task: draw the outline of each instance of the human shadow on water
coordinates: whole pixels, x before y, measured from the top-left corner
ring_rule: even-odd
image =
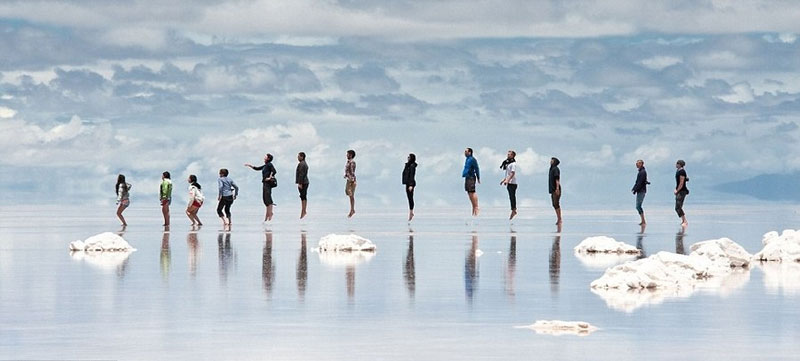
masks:
[[[167,281],[170,272],[171,260],[171,255],[169,242],[170,240],[170,235],[169,231],[165,231],[162,236],[162,239],[160,253],[160,268],[162,277],[164,281]]]
[[[466,299],[469,305],[472,305],[474,295],[478,287],[479,274],[478,259],[480,250],[478,249],[479,241],[477,234],[473,232],[470,248],[467,250],[465,258],[464,274],[465,288],[465,293]]]
[[[262,255],[262,274],[263,286],[268,299],[271,299],[275,276],[275,266],[273,262],[272,252],[273,246],[273,234],[270,230],[265,233],[265,242]]]
[[[305,231],[301,231],[301,245],[300,252],[297,264],[296,274],[297,290],[299,299],[302,301],[304,300],[306,291],[308,274],[307,261],[307,235]]]
[[[415,296],[415,288],[416,284],[415,275],[414,244],[414,235],[409,233],[408,240],[408,247],[404,263],[403,274],[408,295],[412,300]]]
[[[231,262],[235,263],[235,256],[231,244],[231,232],[220,232],[217,237],[218,245],[219,271],[221,285],[225,286],[227,283],[228,275],[230,272]]]
[[[510,242],[508,256],[506,263],[506,270],[504,280],[504,286],[506,294],[510,300],[514,301],[515,293],[515,289],[514,285],[516,269],[516,247],[517,237],[516,232],[512,231],[510,238]]]
[[[549,275],[551,295],[557,295],[559,291],[560,272],[561,256],[560,244],[561,238],[561,234],[557,234],[554,236],[549,257]]]

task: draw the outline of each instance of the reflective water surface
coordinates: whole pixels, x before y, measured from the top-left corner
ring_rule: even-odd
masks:
[[[800,265],[764,264],[685,294],[638,293],[609,298],[591,291],[588,283],[601,276],[605,268],[626,259],[582,259],[573,254],[573,247],[587,236],[607,235],[640,248],[648,256],[660,251],[687,253],[694,242],[727,236],[755,254],[765,231],[800,228],[800,218],[794,206],[739,207],[708,205],[689,209],[689,229],[680,229],[671,209],[648,209],[648,227],[637,226],[638,215],[630,210],[589,210],[565,212],[565,223],[559,233],[550,209],[521,209],[519,219],[510,225],[504,209],[485,209],[477,223],[466,218],[467,209],[418,210],[414,224],[405,223],[403,211],[365,210],[349,222],[339,210],[313,210],[305,222],[279,212],[272,226],[259,223],[263,208],[237,208],[237,222],[230,232],[221,231],[208,209],[199,214],[207,224],[195,230],[173,209],[173,225],[167,232],[160,225],[159,209],[131,208],[125,215],[131,225],[121,230],[111,210],[0,207],[0,359],[236,359],[564,359],[797,359],[800,325]],[[139,250],[130,254],[87,255],[68,253],[67,243],[105,231],[116,231]],[[320,254],[314,250],[319,238],[329,233],[351,233],[370,238],[377,246],[376,253]],[[532,331],[513,327],[553,319],[590,322],[601,329],[587,337],[537,335]]]

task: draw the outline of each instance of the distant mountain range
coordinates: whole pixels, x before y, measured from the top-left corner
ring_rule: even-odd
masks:
[[[724,192],[746,195],[765,200],[790,201],[800,201],[800,172],[796,172],[791,174],[762,174],[749,179],[716,185],[715,189]]]

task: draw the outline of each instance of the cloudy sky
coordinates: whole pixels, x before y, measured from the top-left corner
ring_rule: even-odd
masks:
[[[292,184],[296,152],[305,150],[309,158],[312,202],[344,204],[342,172],[345,150],[352,148],[358,152],[359,202],[373,206],[405,206],[400,177],[407,153],[418,155],[418,205],[465,205],[460,174],[465,146],[474,148],[485,179],[479,190],[483,204],[506,205],[499,167],[507,149],[516,149],[521,170],[519,195],[524,205],[546,205],[546,166],[550,156],[561,158],[565,204],[632,204],[629,190],[635,178],[634,160],[644,158],[650,175],[652,202],[670,202],[675,159],[686,159],[694,200],[715,202],[741,198],[715,191],[719,184],[774,173],[800,172],[800,147],[797,142],[800,107],[800,3],[789,1],[725,0],[693,1],[547,1],[393,0],[362,2],[347,0],[129,1],[23,1],[0,2],[0,199],[4,203],[113,202],[116,174],[125,173],[134,185],[133,202],[155,201],[160,172],[170,170],[177,181],[195,172],[211,194],[218,167],[227,167],[243,188],[243,198],[256,204],[260,196],[259,175],[241,165],[260,162],[265,152],[275,154],[279,183],[277,203],[297,202]]]

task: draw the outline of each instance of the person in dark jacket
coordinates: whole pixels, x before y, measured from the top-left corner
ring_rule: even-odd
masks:
[[[636,209],[640,216],[641,220],[640,225],[645,225],[646,223],[644,212],[642,206],[647,190],[647,184],[649,183],[647,180],[647,173],[644,164],[643,160],[636,160],[636,167],[638,168],[638,172],[636,180],[634,185],[632,189],[632,193],[636,195]]]
[[[271,221],[273,214],[273,206],[274,204],[271,193],[272,189],[277,186],[277,182],[275,178],[276,170],[272,163],[273,157],[269,152],[264,158],[264,165],[256,167],[248,163],[245,164],[245,166],[257,171],[262,171],[262,198],[263,202],[266,207],[266,212],[264,222]]]
[[[560,204],[561,190],[560,175],[560,171],[558,167],[560,163],[559,159],[555,157],[551,157],[549,174],[548,179],[549,192],[551,196],[552,205],[554,209],[557,216],[557,220],[556,225],[562,225],[562,218]]]
[[[414,198],[414,189],[416,185],[415,178],[415,174],[417,163],[415,162],[416,158],[415,154],[411,153],[408,156],[402,175],[402,184],[404,184],[409,206],[409,216],[408,221],[410,222],[414,215]]]
[[[300,220],[306,216],[307,196],[307,192],[309,184],[308,173],[308,166],[305,160],[307,155],[303,152],[299,152],[297,157],[298,163],[296,170],[296,177],[295,177],[301,201],[301,211]]]
[[[682,221],[681,226],[685,227],[689,225],[683,210],[683,205],[685,198],[689,193],[689,191],[686,185],[689,179],[685,170],[685,161],[679,159],[676,163],[677,170],[675,175],[676,183],[676,188],[673,190],[676,198],[675,205],[675,209],[678,216]]]

